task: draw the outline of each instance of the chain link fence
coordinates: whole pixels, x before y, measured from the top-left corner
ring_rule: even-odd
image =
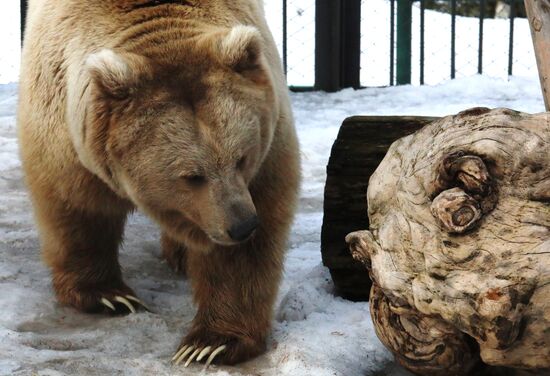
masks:
[[[271,30],[273,34],[287,74],[287,80],[289,85],[295,87],[313,87],[315,78],[315,0],[264,0],[266,17]]]
[[[485,0],[440,0],[430,3],[426,0],[413,2],[412,13],[411,58],[411,84],[438,84],[450,79],[482,74],[488,76],[505,78],[510,75],[527,76],[534,76],[538,74],[528,21],[523,16],[523,1],[514,0],[515,6],[511,7],[510,3],[496,2],[495,9],[491,12]],[[397,27],[396,22],[397,0],[362,0],[361,49],[361,86],[385,86],[395,84],[396,71],[395,60]],[[431,5],[436,9],[426,9]]]
[[[2,5],[2,11],[0,14],[0,29],[2,33],[0,44],[1,51],[0,58],[0,84],[4,84],[18,81],[20,60],[21,36],[21,30],[17,21],[20,16],[20,4],[16,1],[5,1]]]
[[[523,0],[415,0],[412,7],[411,60],[411,84],[437,84],[450,79],[482,74],[495,77],[506,77],[510,75],[533,76],[538,75],[528,22],[524,17]],[[311,88],[315,85],[316,11],[316,0],[264,0],[266,16],[283,60],[289,86],[296,88]],[[396,38],[397,32],[396,17],[398,0],[362,0],[361,5],[360,84],[365,87],[394,85],[396,81]],[[11,37],[13,54],[8,55],[18,57],[11,65],[14,72],[4,72],[5,80],[17,75],[19,41],[15,34],[18,30],[13,30]],[[15,13],[18,4],[13,0],[12,4]],[[341,51],[330,52],[339,55]]]
[[[510,74],[522,76],[537,76],[537,70],[528,21],[523,17],[523,0],[505,0],[509,3],[495,0],[418,0],[413,2],[412,11],[411,58],[411,84],[438,84],[453,78],[458,78],[481,74],[493,77],[507,78]],[[264,0],[267,18],[285,65],[289,87],[313,87],[315,78],[315,0]],[[361,7],[361,85],[365,87],[387,86],[396,84],[396,70],[397,0],[363,0]],[[509,2],[514,2],[515,6],[511,7]]]

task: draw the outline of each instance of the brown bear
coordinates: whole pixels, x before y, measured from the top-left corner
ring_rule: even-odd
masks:
[[[22,161],[40,232],[43,258],[51,269],[54,290],[60,302],[87,312],[132,310],[141,303],[122,279],[117,254],[127,214],[138,207],[161,226],[163,254],[176,267],[185,268],[191,281],[198,310],[189,333],[184,338],[174,358],[176,362],[208,359],[231,365],[264,352],[281,274],[288,233],[296,206],[299,177],[299,151],[284,76],[276,48],[265,21],[261,0],[30,0],[20,81],[18,128]]]

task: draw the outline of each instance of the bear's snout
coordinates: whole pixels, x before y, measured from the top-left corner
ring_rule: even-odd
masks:
[[[228,234],[233,241],[242,242],[248,239],[252,234],[258,226],[259,222],[257,215],[253,215],[245,220],[239,222],[235,224],[228,230]]]

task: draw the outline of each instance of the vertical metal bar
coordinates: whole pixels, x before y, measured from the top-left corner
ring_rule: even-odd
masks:
[[[425,0],[420,0],[420,85],[424,85],[424,76],[425,56]]]
[[[361,46],[361,0],[344,0],[341,4],[341,43],[340,41],[341,48],[340,83],[342,88],[352,87],[356,89],[360,87],[360,68]]]
[[[395,71],[394,73],[395,61],[395,0],[390,0],[390,57],[390,86],[394,86],[395,82],[394,81],[394,77]]]
[[[486,5],[485,0],[480,0],[479,30],[479,34],[478,57],[478,74],[482,74],[483,70],[483,32],[485,13],[485,7]]]
[[[342,38],[341,33],[342,29],[341,25],[342,17],[341,13],[342,9],[341,2],[346,0],[316,0],[315,35],[315,89],[330,92],[341,90],[341,83],[340,79],[341,69],[341,44]]]
[[[288,34],[287,25],[287,0],[282,0],[283,21],[282,30],[283,35],[282,38],[283,38],[282,45],[283,63],[284,71],[285,75],[287,75],[288,70],[288,66],[287,43]]]
[[[508,70],[508,74],[510,77],[513,73],[513,54],[514,34],[514,30],[515,8],[515,2],[516,1],[512,0],[510,2],[510,22],[509,43],[509,49]]]
[[[456,48],[456,0],[451,0],[451,79],[454,79],[456,75],[456,66],[455,62]]]
[[[411,84],[411,52],[412,30],[412,0],[397,0],[397,42],[396,79],[397,85],[407,84]]]
[[[24,35],[26,20],[27,9],[27,5],[28,1],[26,0],[20,0],[20,15],[21,23],[20,27],[21,33],[20,37],[21,39],[21,44],[23,44]]]

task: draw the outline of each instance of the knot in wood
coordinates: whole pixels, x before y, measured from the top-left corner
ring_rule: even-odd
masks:
[[[532,21],[533,29],[538,32],[542,29],[542,20],[538,17],[534,17]]]
[[[457,211],[453,213],[452,218],[453,224],[457,226],[465,226],[469,224],[475,217],[476,214],[473,208],[469,206],[462,206],[464,207],[460,207]]]
[[[473,228],[482,217],[482,212],[479,203],[460,188],[453,188],[442,192],[436,197],[432,203],[431,208],[432,213],[444,230],[450,233],[463,233]]]

